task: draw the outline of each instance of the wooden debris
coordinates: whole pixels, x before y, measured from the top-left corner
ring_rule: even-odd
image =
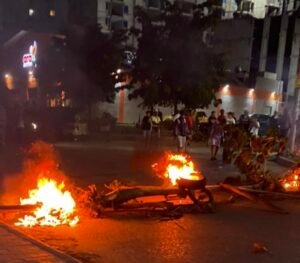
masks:
[[[262,199],[251,193],[241,190],[237,187],[230,185],[222,183],[219,185],[226,190],[235,194],[243,197],[253,202],[261,205],[266,208],[267,208],[267,210],[275,213],[284,214],[288,214],[288,212],[279,207],[276,206],[267,201]]]
[[[183,189],[177,187],[143,186],[138,186],[134,187],[121,187],[118,189],[98,197],[97,200],[104,208],[112,206],[117,207],[124,203],[128,202],[128,201],[136,199],[140,197],[157,196],[164,196],[166,197],[170,195],[177,195],[181,197],[186,197],[187,195],[191,197],[192,193],[191,191],[187,191]],[[204,193],[209,196],[208,197],[210,201],[211,199],[209,190],[205,189]]]

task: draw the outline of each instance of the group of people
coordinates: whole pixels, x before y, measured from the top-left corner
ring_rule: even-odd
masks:
[[[209,144],[211,147],[211,160],[215,160],[224,137],[225,126],[238,126],[252,136],[259,136],[260,124],[255,114],[252,117],[246,109],[237,120],[234,112],[229,112],[225,113],[225,110],[221,109],[218,115],[215,111],[212,111],[210,116],[206,119],[208,123],[209,137]],[[177,140],[178,152],[185,152],[187,147],[192,138],[195,127],[193,119],[192,111],[182,110],[180,112],[176,112],[173,116],[172,124],[173,134]],[[162,115],[158,110],[154,111],[147,111],[142,121],[142,127],[146,145],[148,145],[152,137],[160,138],[161,125],[163,120]],[[272,117],[273,122],[279,123],[277,113],[276,111]]]
[[[154,137],[158,140],[160,137],[161,128],[162,120],[162,114],[160,111],[156,110],[154,111],[147,111],[141,122],[141,127],[143,131],[143,135],[145,140],[145,146],[148,146],[150,143],[152,138]]]
[[[188,111],[182,110],[182,111],[175,113],[173,117],[172,124],[173,135],[177,138],[178,144],[178,151],[186,151],[186,146],[189,140],[192,136],[193,129],[193,125],[192,114]],[[154,111],[147,111],[141,122],[141,126],[143,133],[146,148],[149,145],[153,138],[157,141],[160,138],[161,126],[163,120],[161,111],[156,110]]]
[[[224,109],[221,109],[218,118],[214,110],[208,120],[211,127],[210,131],[209,142],[211,149],[211,160],[215,160],[223,138],[224,134],[224,127],[227,125],[236,126],[234,125],[239,125],[239,127],[253,136],[258,136],[260,125],[256,117],[255,116],[251,117],[250,116],[247,110],[245,110],[238,120],[233,112],[228,112],[226,117]]]

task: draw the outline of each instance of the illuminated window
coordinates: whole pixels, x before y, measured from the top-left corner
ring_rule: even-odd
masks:
[[[29,9],[29,16],[33,16],[34,14],[34,10],[33,9]]]
[[[49,11],[49,16],[54,17],[56,15],[56,11],[52,9],[52,10]]]

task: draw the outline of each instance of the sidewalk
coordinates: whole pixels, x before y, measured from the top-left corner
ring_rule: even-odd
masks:
[[[64,254],[41,243],[40,242],[30,238],[0,222],[0,262],[7,263],[47,263],[73,263],[80,262]]]

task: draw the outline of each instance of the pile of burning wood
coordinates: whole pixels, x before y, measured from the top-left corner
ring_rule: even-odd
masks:
[[[146,211],[157,212],[165,214],[176,210],[178,212],[183,209],[195,209],[202,212],[212,212],[213,196],[206,186],[206,178],[195,167],[194,163],[190,157],[186,155],[166,153],[164,157],[157,163],[152,166],[157,175],[162,178],[164,182],[162,186],[125,186],[117,181],[106,187],[108,191],[105,193],[98,193],[95,186],[90,187],[89,191],[85,191],[83,200],[84,205],[89,204],[89,208],[97,215],[102,215],[110,209],[118,212],[127,211]]]

